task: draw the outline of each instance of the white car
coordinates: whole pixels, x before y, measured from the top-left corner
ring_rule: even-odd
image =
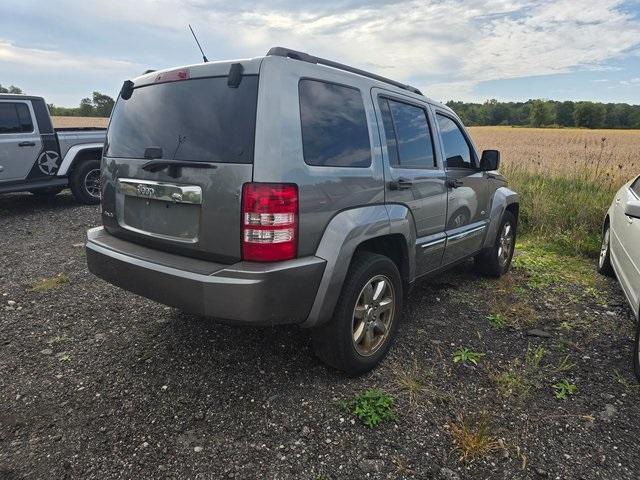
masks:
[[[608,211],[604,221],[602,245],[599,260],[599,272],[609,276],[616,276],[634,313],[637,324],[633,364],[636,375],[640,381],[640,175],[626,184],[618,191]]]

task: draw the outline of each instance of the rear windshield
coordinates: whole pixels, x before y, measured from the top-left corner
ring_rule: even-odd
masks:
[[[107,135],[107,157],[144,158],[145,148],[162,148],[162,159],[211,162],[240,163],[252,163],[253,158],[258,82],[258,75],[243,77],[237,89],[227,86],[227,77],[203,78],[157,84],[136,88],[128,100],[119,98],[114,109]]]

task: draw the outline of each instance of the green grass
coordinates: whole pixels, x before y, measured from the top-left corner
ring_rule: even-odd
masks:
[[[566,256],[572,255],[597,256],[599,250],[601,229],[604,216],[617,190],[617,186],[605,177],[596,179],[588,178],[577,175],[572,178],[531,173],[517,167],[507,167],[504,172],[509,181],[510,188],[518,192],[520,196],[520,206],[519,225],[520,233],[538,238],[550,250]]]
[[[488,314],[487,318],[489,322],[492,327],[498,329],[503,328],[508,325],[508,320],[504,314],[500,313],[493,313],[489,315]]]
[[[59,275],[54,277],[39,280],[35,282],[31,285],[31,289],[34,291],[42,292],[51,290],[59,287],[65,284],[69,283],[70,280],[68,276],[64,274]]]
[[[513,258],[513,266],[524,271],[528,277],[528,287],[542,289],[553,286],[562,287],[568,284],[575,284],[587,288],[586,292],[593,292],[597,276],[594,266],[589,262],[579,256],[559,253],[549,248],[542,242],[535,238],[525,238],[517,244],[518,255]]]
[[[540,346],[533,348],[529,346],[523,358],[519,358],[512,361],[509,364],[502,372],[490,375],[500,393],[505,397],[517,397],[521,399],[527,398],[531,390],[540,386],[545,373],[541,364],[546,352],[544,348]]]
[[[351,400],[346,403],[346,407],[367,426],[371,428],[375,427],[384,421],[392,420],[396,418],[396,413],[394,408],[395,402],[394,398],[390,395],[378,389],[370,389],[365,392],[356,396]]]

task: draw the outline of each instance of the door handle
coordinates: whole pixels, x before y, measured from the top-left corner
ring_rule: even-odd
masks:
[[[457,179],[448,179],[446,182],[447,187],[450,188],[454,189],[463,186],[463,182],[461,180]]]
[[[617,205],[619,205],[621,201],[620,198],[616,198],[615,203]]]
[[[389,188],[392,190],[400,190],[411,189],[413,186],[413,182],[409,179],[401,177],[396,181],[393,181],[389,182]]]
[[[25,141],[21,142],[17,145],[20,147],[34,146],[36,145],[35,142],[31,141]]]

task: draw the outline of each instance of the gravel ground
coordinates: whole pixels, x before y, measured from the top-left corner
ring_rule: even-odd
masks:
[[[583,295],[582,286],[569,284],[548,291],[531,288],[527,272],[519,268],[500,282],[476,278],[466,265],[449,274],[416,286],[407,302],[398,342],[382,366],[363,378],[347,379],[315,360],[306,333],[296,328],[258,329],[234,328],[193,317],[122,291],[95,278],[86,270],[83,243],[86,229],[99,223],[98,208],[77,205],[67,192],[49,203],[24,194],[0,197],[0,479],[39,478],[262,478],[287,479],[398,478],[582,478],[637,479],[640,471],[640,392],[631,375],[632,317],[614,281],[598,279],[598,295]],[[355,395],[375,386],[395,396],[397,418],[370,430],[342,405]],[[493,447],[483,455],[462,462],[452,431],[483,431]],[[522,324],[493,329],[486,317],[500,304]],[[476,367],[453,363],[453,352],[462,345],[485,354]],[[495,380],[510,370],[531,388],[517,395]],[[550,385],[566,377],[578,390],[566,400],[555,399]],[[524,354],[541,345],[545,351],[543,360],[526,371]]]

